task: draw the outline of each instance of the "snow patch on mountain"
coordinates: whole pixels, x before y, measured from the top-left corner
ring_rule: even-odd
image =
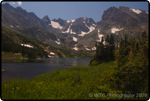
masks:
[[[50,51],[50,55],[55,55],[55,53],[51,52]]]
[[[72,28],[70,31],[70,34],[76,34],[76,33],[72,31]]]
[[[100,33],[100,30],[98,28],[98,33]]]
[[[104,35],[102,34],[100,34],[100,30],[98,28],[98,36],[100,40],[96,40],[99,42],[101,42],[103,36],[104,38]]]
[[[111,33],[115,33],[116,31],[120,31],[124,28],[119,29],[115,28],[112,28],[111,31]]]
[[[78,50],[77,46],[76,48],[77,45],[77,43],[73,49],[76,50]]]
[[[142,11],[138,9],[131,9],[131,8],[129,9],[138,14],[140,14]]]
[[[93,23],[92,25],[95,27],[96,27],[96,24]]]
[[[49,55],[48,55],[48,57],[53,57]]]
[[[78,48],[76,47],[72,48],[75,50],[78,50]]]
[[[93,47],[92,50],[96,50],[96,47]]]
[[[85,25],[89,30],[88,32],[81,31],[81,34],[78,34],[78,36],[84,36],[84,35],[89,33],[93,31],[95,29],[96,25],[94,24],[93,24],[90,26],[87,25],[85,21],[83,22]],[[71,24],[76,20],[67,20],[67,24],[68,23],[72,22],[69,26],[67,30],[66,31],[62,31],[62,33],[68,33],[72,34],[76,34],[78,33],[71,31],[73,30],[69,28],[73,25]],[[86,18],[87,17],[83,18],[86,19]]]
[[[67,19],[67,23],[70,23],[72,21],[68,20]]]
[[[100,40],[101,43],[102,37],[105,35],[101,34],[98,34],[98,36]]]
[[[76,37],[75,37],[73,37],[73,41],[75,41],[76,43],[77,39]]]
[[[68,29],[66,30],[68,31],[62,31],[62,33],[65,33],[76,34],[76,33],[72,31],[73,30],[69,28],[72,26],[72,23],[71,23]]]
[[[18,25],[15,27],[20,27]]]
[[[62,33],[69,33],[70,32],[70,28],[72,25],[72,23],[71,23],[68,29],[66,30],[68,31],[62,31]]]
[[[63,26],[59,26],[61,25],[57,22],[51,21],[51,24],[53,28],[56,28],[63,29]],[[49,25],[50,25],[50,24],[49,23]]]
[[[79,36],[83,36],[88,33],[86,32],[81,31],[81,34],[77,35]]]
[[[73,22],[76,20],[71,20]]]
[[[24,46],[29,48],[33,48],[34,47],[28,44],[21,44],[21,46]]]
[[[9,26],[13,28],[13,26],[11,25]]]
[[[88,27],[90,26],[86,26],[88,25],[84,22],[83,22],[88,29],[89,27],[89,32],[86,33],[88,33],[92,32],[95,28],[95,25],[94,27],[92,26]]]
[[[149,14],[147,11],[145,12],[148,14]]]
[[[86,50],[92,50],[90,49],[85,46],[84,46]]]
[[[81,31],[81,34],[77,35],[80,36],[84,36],[84,35],[89,33],[93,31],[95,28],[96,27],[90,26],[91,27],[87,26],[88,25],[84,22],[83,22],[88,29],[89,27],[89,32],[85,32]]]
[[[60,44],[60,40],[58,38],[55,42],[58,44]]]
[[[103,45],[106,45],[106,41],[103,41]]]
[[[90,31],[88,33],[92,32],[95,28],[96,27],[91,26],[89,27]]]

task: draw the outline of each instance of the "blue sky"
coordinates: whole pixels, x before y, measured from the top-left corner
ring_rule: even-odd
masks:
[[[115,7],[119,8],[119,6],[123,6],[131,8],[139,9],[143,10],[148,11],[149,7],[149,6],[148,2],[144,1],[142,2],[138,1],[132,2],[106,2],[102,1],[88,2],[67,2],[69,1],[63,2],[46,2],[48,1],[42,2],[26,2],[28,1],[19,2],[13,1],[15,2],[8,2],[11,6],[15,7],[19,6],[24,9],[28,12],[34,12],[38,17],[42,19],[47,14],[50,19],[51,20],[55,18],[61,18],[65,20],[71,20],[76,19],[80,17],[94,18],[92,19],[96,22],[100,21],[103,14],[104,10],[106,10],[111,7],[115,6]],[[2,4],[4,3],[6,2],[2,2]]]

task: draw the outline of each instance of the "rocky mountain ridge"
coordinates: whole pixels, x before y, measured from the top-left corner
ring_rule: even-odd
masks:
[[[50,19],[47,15],[45,16],[41,19],[36,16],[33,12],[28,12],[20,7],[14,8],[7,3],[2,5],[2,26],[9,28],[18,32],[26,36],[28,36],[37,39],[41,41],[44,41],[52,45],[60,47],[62,46],[76,50],[95,50],[95,48],[93,44],[91,44],[91,41],[100,41],[103,36],[104,38],[108,35],[113,34],[116,36],[120,36],[124,33],[129,35],[133,35],[134,33],[138,38],[138,35],[143,31],[147,31],[148,33],[148,20],[149,12],[138,9],[136,9],[125,7],[121,7],[117,8],[115,7],[111,7],[104,11],[103,15],[102,16],[102,20],[97,23],[96,24],[92,18],[81,17],[73,20],[64,20],[60,18],[50,20]]]

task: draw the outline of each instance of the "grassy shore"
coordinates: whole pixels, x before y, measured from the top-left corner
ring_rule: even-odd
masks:
[[[1,56],[2,54],[1,59],[28,59],[25,57],[23,57],[21,53],[17,53],[15,54],[11,52],[1,52]]]
[[[115,89],[110,87],[109,82],[107,82],[107,77],[109,77],[115,65],[115,61],[110,61],[112,62],[104,63],[100,64],[100,65],[88,67],[74,67],[67,69],[61,70],[60,68],[50,73],[44,73],[46,74],[36,76],[33,80],[29,80],[25,79],[25,80],[16,79],[7,81],[3,81],[1,87],[2,85],[2,98],[3,100],[10,99],[128,99],[128,98],[107,96],[108,93],[113,94],[122,94],[123,92],[124,91],[119,91]]]

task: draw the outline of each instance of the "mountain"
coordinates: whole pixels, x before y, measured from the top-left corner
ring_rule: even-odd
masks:
[[[69,43],[74,43],[74,46],[79,36],[80,37],[81,37],[90,32],[94,29],[96,25],[92,18],[80,18],[73,20],[64,20],[60,18],[51,20],[50,19],[47,15],[45,16],[41,19],[36,16],[33,12],[28,12],[20,7],[17,7],[15,8],[11,6],[7,3],[6,3],[2,5],[2,26],[4,26],[13,30],[26,36],[29,36],[33,38],[37,39],[41,41],[45,41],[49,43],[49,44],[53,44],[55,46],[66,46],[69,48],[71,48],[72,44]],[[75,42],[72,42],[73,41]]]
[[[46,24],[47,22],[47,25],[51,26],[56,29],[60,31],[59,37],[60,36],[65,38],[68,37],[73,39],[73,37],[77,37],[84,36],[84,35],[89,33],[95,29],[96,25],[96,24],[92,18],[88,18],[84,17],[86,18],[81,17],[73,20],[64,20],[60,18],[51,20],[51,22],[48,17],[49,16],[46,16],[42,18],[43,22],[44,20]]]
[[[2,5],[2,26],[9,28],[26,36],[29,36],[35,39],[37,39],[41,41],[45,41],[49,43],[54,43],[52,44],[56,45],[58,44],[54,41],[58,41],[57,40],[56,36],[52,33],[50,32],[56,32],[57,34],[57,30],[55,30],[52,26],[48,26],[46,22],[39,18],[32,12],[26,12],[28,11],[21,9],[23,8],[19,7],[14,8],[7,3],[6,3]],[[47,17],[48,19],[46,20],[50,22],[49,18]]]
[[[77,44],[78,38],[82,37],[87,34],[88,34],[94,30],[96,26],[96,24],[92,18],[81,17],[73,20],[64,20],[60,18],[58,19],[53,19],[51,22],[52,27],[57,29],[61,31],[62,32],[58,34],[54,34],[57,36],[65,39],[68,41],[66,43],[68,48],[75,49],[75,50],[86,49],[83,47],[79,49],[75,48],[74,46]]]
[[[134,9],[126,7],[121,7],[117,8],[115,7],[111,7],[105,11],[104,12],[102,16],[102,20],[101,21],[97,23],[97,25],[95,29],[101,31],[99,32],[105,35],[109,33],[117,34],[117,35],[121,33],[125,32],[129,34],[136,33],[142,33],[140,32],[146,30],[148,33],[148,13],[149,12],[138,9]]]
[[[60,19],[55,19],[51,20],[54,22],[52,23],[57,23],[61,26],[57,26],[57,28],[61,29],[62,33],[75,34],[78,36],[85,36],[83,35],[87,34],[93,30],[94,30],[94,29],[96,25],[93,19],[92,18],[88,18],[84,17],[86,18],[81,17],[79,18],[78,18],[74,20],[63,20],[59,18]],[[53,24],[52,26],[54,26]]]
[[[14,58],[12,59],[21,58],[39,58],[50,57],[54,57],[75,58],[79,57],[77,58],[92,58],[93,54],[93,52],[83,51],[77,51],[70,49],[69,49],[65,47],[55,47],[51,44],[50,46],[48,43],[39,41],[39,40],[28,37],[18,33],[17,32],[5,27],[2,27],[1,36],[1,47],[2,57],[0,57],[4,59],[9,58]]]
[[[47,23],[45,24],[47,25],[51,25],[51,21],[47,15],[42,18],[43,22]]]
[[[36,16],[33,12],[28,12],[20,7],[15,8],[11,6],[7,3],[6,3],[2,5],[2,26],[3,26],[23,35],[49,43],[51,45],[59,47],[64,47],[76,50],[95,50],[94,43],[91,43],[91,41],[101,41],[102,37],[106,38],[106,36],[111,34],[112,33],[115,37],[115,39],[118,35],[119,37],[123,35],[124,34],[131,35],[135,35],[135,37],[138,37],[142,32],[143,31],[147,31],[148,34],[148,23],[149,17],[148,19],[149,13],[146,11],[125,7],[121,7],[117,8],[115,7],[111,7],[104,11],[100,22],[99,20],[96,24],[92,18],[82,17],[72,20],[64,20],[60,18],[56,19],[50,19],[47,15],[45,16],[41,19]]]
[[[148,17],[149,15],[147,11],[139,10],[141,9],[136,9],[125,7],[121,7],[117,8],[115,7],[111,7],[104,11],[101,21],[98,22],[96,28],[95,26],[95,30],[92,33],[88,34],[83,37],[82,37],[78,40],[78,44],[82,44],[84,46],[90,46],[90,49],[92,49],[94,45],[95,44],[91,44],[91,41],[100,41],[102,37],[106,38],[107,35],[113,34],[115,38],[118,37],[122,36],[123,34],[127,34],[128,36],[133,35],[136,37],[140,36],[140,33],[141,35],[143,31],[147,31],[145,32],[149,33],[148,28],[148,22],[149,18]]]
[[[20,7],[14,8],[7,3],[6,3],[2,5],[2,24],[4,24],[13,28],[20,27],[18,28],[31,27],[39,27],[45,29],[47,29],[47,27],[45,23],[32,12],[29,12],[29,13],[25,10],[24,10]]]

